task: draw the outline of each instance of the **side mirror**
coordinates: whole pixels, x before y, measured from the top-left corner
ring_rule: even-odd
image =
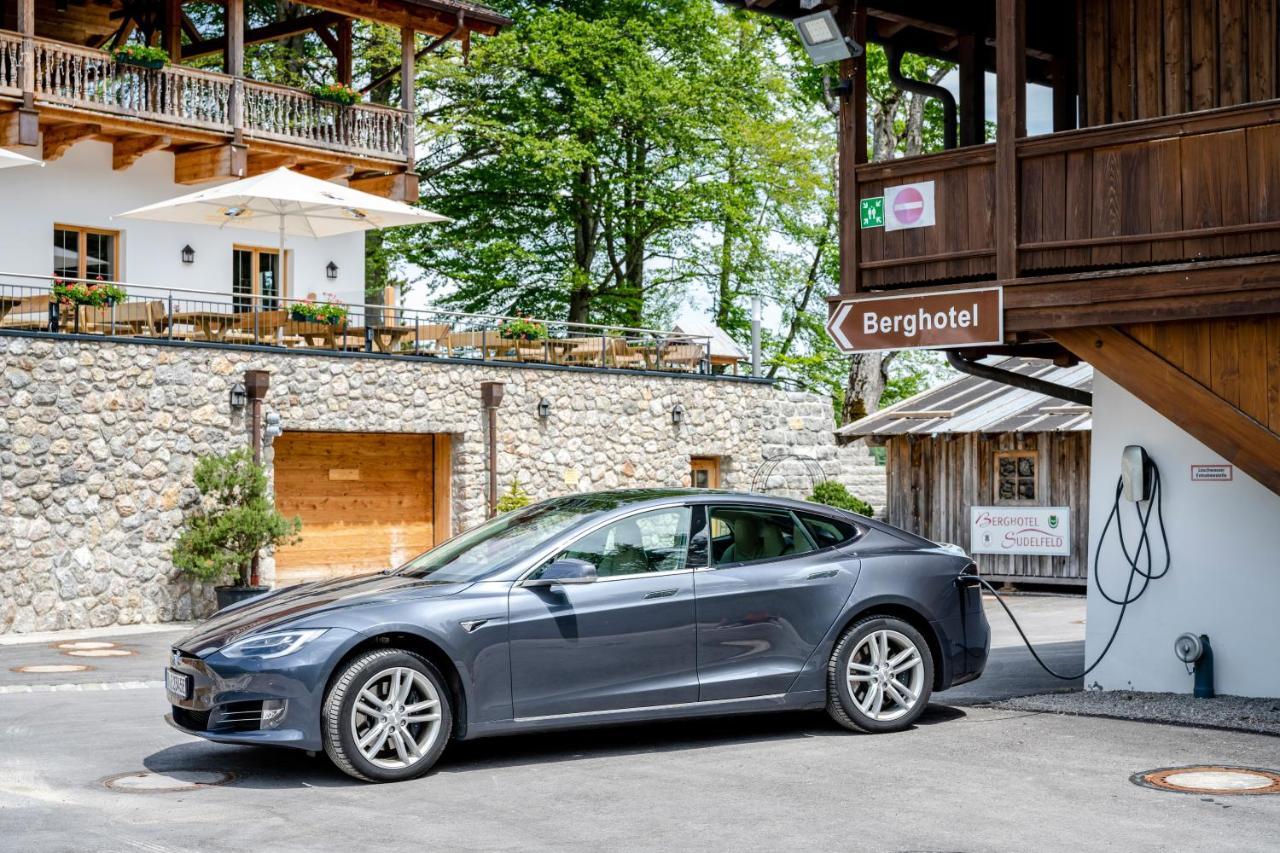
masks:
[[[562,558],[551,563],[543,570],[540,577],[525,582],[525,586],[545,586],[592,583],[596,581],[598,576],[596,566],[588,561],[572,558]]]

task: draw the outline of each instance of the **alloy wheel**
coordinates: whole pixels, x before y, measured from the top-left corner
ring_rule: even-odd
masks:
[[[392,770],[406,769],[418,763],[429,752],[441,730],[441,706],[439,694],[428,678],[416,669],[399,666],[380,671],[370,679],[360,691],[352,708],[350,724],[354,742],[363,756],[377,767]]]
[[[895,630],[881,629],[870,633],[859,642],[850,656],[846,676],[850,693],[859,710],[870,718],[880,722],[891,722],[908,714],[918,704],[924,685],[925,669],[921,652],[909,638]]]

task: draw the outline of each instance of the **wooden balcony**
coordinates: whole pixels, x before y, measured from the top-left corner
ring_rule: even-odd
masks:
[[[347,157],[366,158],[403,166],[412,149],[407,144],[410,116],[403,110],[367,103],[345,106],[317,100],[308,94],[294,89],[176,65],[154,70],[117,64],[107,52],[34,37],[32,91],[36,107],[64,108],[177,132],[196,131],[232,136],[238,129],[247,140],[263,140],[313,151],[318,149]],[[21,62],[23,39],[19,33],[0,31],[0,97],[22,98],[23,86]]]
[[[1076,273],[1104,273],[1114,278],[1128,270],[1280,253],[1280,100],[1267,102],[1026,138],[1016,140],[1018,219],[1016,235],[1017,277],[1003,284],[1031,284]],[[934,180],[937,224],[931,228],[889,232],[867,228],[860,233],[857,291],[995,280],[996,145],[984,145],[884,163],[861,165],[855,170],[858,198],[880,196],[887,185]]]

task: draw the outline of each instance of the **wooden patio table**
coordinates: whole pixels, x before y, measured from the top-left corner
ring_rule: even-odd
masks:
[[[412,326],[370,326],[348,328],[345,334],[371,341],[378,351],[384,353],[394,353],[401,340],[415,331]]]
[[[238,315],[234,313],[203,310],[174,312],[168,319],[169,328],[177,324],[194,326],[197,332],[204,340],[221,342],[228,331],[237,326],[243,315]]]
[[[346,335],[350,331],[344,326],[323,322],[306,320],[302,321],[289,319],[284,325],[285,335],[301,336],[306,341],[307,347],[334,350],[338,349],[338,334]]]
[[[22,297],[0,295],[0,320],[13,308],[23,301]]]

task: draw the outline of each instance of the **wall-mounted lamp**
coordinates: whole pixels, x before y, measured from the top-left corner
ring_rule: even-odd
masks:
[[[183,247],[181,251],[181,259],[183,264],[193,264],[195,259],[195,250],[188,244]]]
[[[551,402],[548,398],[544,397],[539,400],[537,407],[537,414],[540,419],[546,419],[549,417],[551,410]]]
[[[683,422],[685,415],[685,410],[682,404],[678,403],[671,409],[671,421],[674,426],[678,426]]]
[[[338,267],[334,262],[330,261],[325,268],[327,279],[333,280],[337,278],[338,274]]]
[[[794,24],[801,38],[802,44],[814,64],[818,66],[860,57],[864,54],[864,47],[852,39],[842,35],[839,24],[830,9],[794,19]]]
[[[231,387],[229,394],[229,404],[231,409],[236,412],[241,411],[247,406],[247,394],[245,386],[241,383],[237,383]]]

